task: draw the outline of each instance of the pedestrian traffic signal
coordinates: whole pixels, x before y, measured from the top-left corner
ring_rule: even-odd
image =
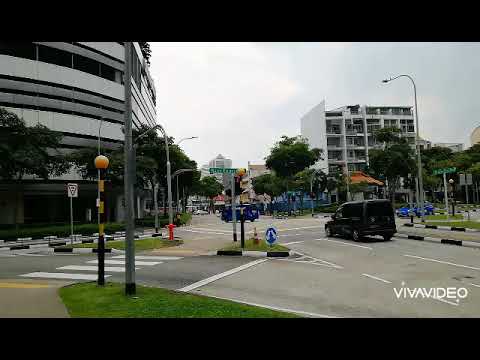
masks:
[[[240,195],[242,191],[241,188],[240,183],[241,185],[241,176],[235,176],[235,195]]]

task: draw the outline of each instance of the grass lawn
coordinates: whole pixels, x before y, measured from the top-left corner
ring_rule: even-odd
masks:
[[[480,222],[470,221],[453,221],[443,222],[427,221],[426,224],[430,225],[445,226],[458,227],[462,227],[476,229],[480,229]]]
[[[258,246],[253,243],[253,239],[246,239],[245,242],[245,246],[244,250],[251,251],[289,251],[289,249],[283,246],[278,244],[274,244],[273,246],[268,245],[264,240],[260,239]],[[237,243],[221,249],[222,250],[241,250],[241,244],[239,239]]]
[[[190,294],[171,291],[166,289],[146,287],[137,285],[137,298],[124,296],[124,285],[117,283],[106,283],[105,287],[99,287],[94,283],[88,282],[60,288],[60,295],[71,317],[143,318],[258,318],[299,317],[297,315],[233,302],[225,300]]]
[[[172,241],[164,239],[157,237],[153,238],[154,237],[136,240],[135,241],[135,250],[148,250],[176,246],[182,243],[181,241]],[[111,241],[105,242],[105,246],[109,248],[114,248],[120,250],[125,250],[125,240],[117,240],[115,241]],[[83,244],[74,244],[73,247],[76,248],[97,248],[97,243],[87,243]],[[69,245],[64,247],[70,247]]]
[[[428,215],[424,218],[427,220],[447,220],[447,216],[445,215]],[[461,220],[463,219],[463,215],[459,214],[456,214],[453,218],[450,214],[449,218],[452,219],[456,219]]]

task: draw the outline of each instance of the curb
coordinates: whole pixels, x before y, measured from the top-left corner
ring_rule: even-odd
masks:
[[[291,251],[270,251],[266,252],[254,251],[247,251],[225,250],[219,250],[213,255],[222,256],[239,256],[262,257],[287,257],[293,254]]]
[[[57,247],[59,248],[54,248],[53,251],[55,253],[98,253],[98,249],[94,248],[74,248],[68,247],[64,248],[62,247]],[[112,252],[112,248],[105,248],[105,253],[110,253]]]
[[[429,229],[445,230],[450,231],[474,232],[480,232],[480,229],[474,229],[462,227],[452,227],[446,226],[430,225],[426,225],[415,223],[414,224],[410,223],[404,223],[403,226],[410,227],[420,228]]]
[[[407,239],[411,239],[419,241],[425,241],[439,244],[443,244],[460,246],[473,248],[480,249],[480,243],[469,241],[458,240],[450,239],[444,239],[431,237],[427,237],[414,235],[400,234],[399,233],[395,234],[395,236],[396,237]]]

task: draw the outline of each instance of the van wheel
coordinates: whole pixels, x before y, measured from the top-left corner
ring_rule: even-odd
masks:
[[[327,237],[331,237],[333,236],[330,226],[326,226],[325,228],[325,232]]]
[[[390,241],[392,239],[392,235],[384,235],[383,237],[384,241]]]
[[[352,235],[353,240],[356,242],[357,242],[361,241],[361,237],[358,231],[359,230],[353,230]]]

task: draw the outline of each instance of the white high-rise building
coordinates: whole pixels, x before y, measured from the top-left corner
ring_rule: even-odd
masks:
[[[201,170],[201,178],[208,176],[214,176],[220,183],[224,184],[225,187],[226,184],[226,180],[225,182],[226,175],[220,173],[214,174],[210,174],[209,169],[210,168],[231,168],[232,166],[232,160],[224,157],[223,155],[219,154],[214,159],[210,160],[208,164],[203,165],[200,170]]]
[[[345,166],[348,166],[349,171],[360,171],[364,170],[369,160],[369,149],[381,147],[383,145],[376,142],[373,136],[373,131],[385,127],[397,127],[408,140],[412,147],[415,146],[415,132],[414,119],[411,107],[399,106],[383,106],[353,105],[345,106],[332,110],[325,111],[325,101],[323,101],[301,118],[301,135],[307,139],[311,147],[317,147],[323,149],[323,160],[316,163],[315,168],[325,168],[330,173],[340,171],[346,171]]]

